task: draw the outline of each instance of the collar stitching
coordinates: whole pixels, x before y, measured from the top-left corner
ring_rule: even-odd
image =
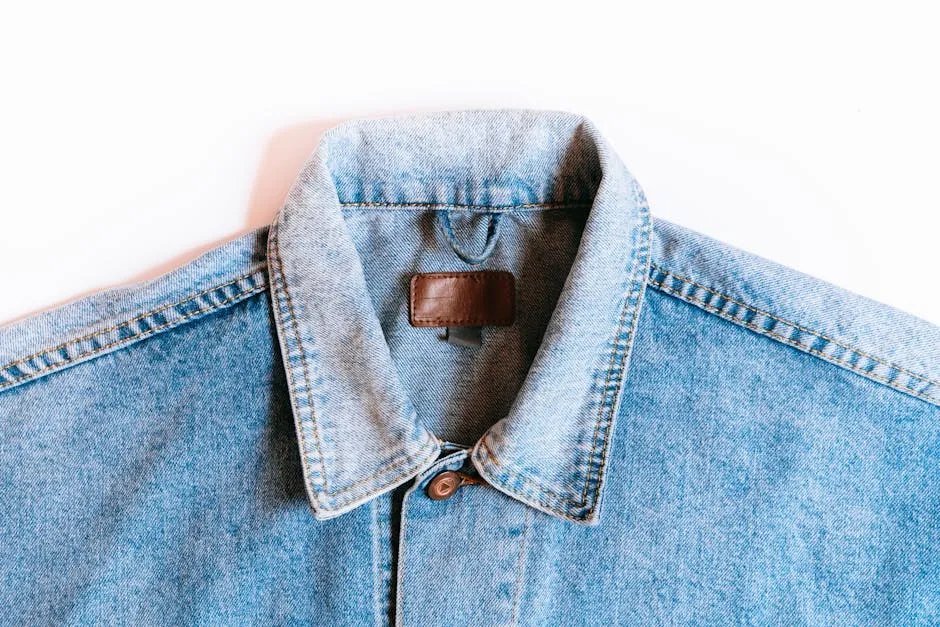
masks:
[[[407,455],[401,458],[393,460],[370,475],[332,491],[324,491],[331,497],[343,494],[361,485],[366,483],[380,475],[410,463],[420,458],[426,449],[430,448],[434,448],[435,438],[431,435],[429,435],[416,453]],[[339,507],[340,506],[353,500],[358,497],[351,497],[338,502]],[[401,477],[410,473],[398,473],[393,477],[393,481]],[[375,488],[377,489],[383,487],[388,484],[383,484]]]
[[[286,296],[287,314],[292,324],[300,356],[307,388],[308,401],[312,419],[313,411],[312,393],[307,375],[306,359],[300,339],[299,331],[290,296],[283,274],[283,264],[279,246],[279,220],[276,219],[270,230],[269,239],[275,264],[272,264],[272,285],[279,304],[283,301],[280,292]],[[307,457],[310,451],[305,438],[303,424],[298,425],[298,431],[304,455],[301,456],[304,468],[305,481],[308,491],[317,507],[321,509],[316,489],[312,484],[310,471]],[[322,453],[319,446],[319,438],[315,421],[311,419],[316,441],[317,451],[320,456],[319,462],[320,472],[325,489],[327,485]],[[291,376],[288,378],[293,398],[297,398],[295,378],[296,366],[289,366],[285,359],[285,369],[290,371]],[[284,328],[281,318],[281,307],[274,308],[279,321],[279,328]],[[305,422],[305,417],[297,416],[299,423]]]
[[[639,211],[642,224],[638,234],[639,241],[634,240],[631,253],[632,265],[628,281],[630,287],[624,301],[624,305],[615,336],[615,341],[594,433],[591,452],[586,465],[584,490],[581,502],[567,498],[545,487],[538,481],[516,470],[512,466],[498,460],[495,453],[484,437],[479,444],[487,458],[497,467],[517,480],[561,502],[566,503],[573,509],[582,509],[590,505],[584,513],[584,519],[590,519],[595,510],[609,449],[610,429],[605,429],[599,464],[597,460],[598,435],[604,422],[609,427],[613,422],[614,413],[622,384],[626,361],[634,338],[645,280],[650,259],[650,222],[646,205],[642,204]],[[536,500],[539,504],[566,518],[580,520],[539,499],[502,485],[506,489],[515,494]],[[612,373],[615,373],[615,386],[606,421],[601,418],[609,394]],[[621,343],[624,347],[619,364],[614,363]],[[629,326],[625,328],[624,323],[632,310],[633,315]],[[588,493],[593,482],[595,495],[589,498]],[[641,264],[641,259],[645,259],[645,263]]]
[[[511,487],[504,482],[499,482],[498,489],[519,497],[523,500],[533,501],[555,514],[569,520],[582,524],[587,517],[579,517],[571,514],[546,501],[534,496],[520,489]],[[525,483],[532,483],[532,486],[540,490],[544,490],[540,485],[534,484],[532,480],[511,470],[510,468],[500,464],[493,457],[493,462],[507,474]],[[486,448],[485,444],[481,443],[481,448]],[[490,456],[488,451],[486,456]],[[482,463],[486,464],[485,459]]]
[[[414,462],[406,466],[404,471],[391,475],[383,482],[370,487],[369,491],[363,494],[357,494],[337,500],[333,499],[330,507],[324,507],[322,511],[334,513],[342,510],[351,504],[355,504],[360,501],[365,501],[377,495],[379,492],[403,478],[410,478],[415,476],[421,468],[435,459],[439,452],[434,438],[430,438],[414,455],[409,456],[396,463],[395,467]],[[359,481],[330,494],[331,497],[342,493],[364,482]],[[363,481],[371,480],[390,469],[390,467],[385,467]],[[427,448],[432,452],[426,456],[420,456]]]
[[[577,501],[563,496],[545,487],[538,481],[516,470],[505,462],[500,462],[485,438],[481,443],[481,447],[489,459],[498,467],[511,476],[556,499],[581,509],[595,501],[600,484],[601,467],[597,469],[597,477],[591,477],[591,468],[597,465],[593,461],[597,456],[598,434],[601,426],[604,422],[601,417],[609,390],[610,373],[617,369],[616,389],[612,398],[616,398],[623,380],[622,373],[624,363],[629,350],[629,344],[632,339],[632,329],[636,323],[631,324],[631,331],[623,333],[623,324],[630,309],[629,304],[634,301],[634,293],[639,291],[633,285],[630,289],[618,327],[617,339],[605,383],[605,390],[594,433],[594,438],[587,466],[585,485],[581,500]],[[625,338],[628,343],[624,350],[619,367],[615,368],[616,348]],[[605,435],[602,439],[604,446],[600,456],[605,460],[609,438]],[[591,483],[595,483],[595,495],[589,500],[588,493]],[[611,403],[608,415],[608,425],[616,403]],[[639,307],[634,307],[633,321],[637,319],[636,312]],[[538,501],[547,507],[547,503]]]
[[[382,474],[404,466],[412,465],[419,458],[423,464],[422,454],[429,448],[434,448],[435,438],[429,433],[423,445],[413,454],[391,461],[370,475],[355,482],[336,489],[330,489],[326,479],[324,459],[320,442],[318,426],[314,414],[312,391],[306,357],[301,340],[290,294],[283,276],[283,267],[280,251],[277,223],[271,231],[273,254],[277,267],[274,273],[278,291],[283,291],[288,309],[287,314],[291,321],[300,357],[309,406],[309,418],[301,418],[305,422],[309,422],[313,430],[316,452],[319,457],[320,474],[323,480],[323,494],[331,498],[329,506],[320,502],[316,488],[310,485],[312,497],[318,508],[327,511],[338,509],[361,497],[355,496],[338,500],[334,498],[366,483]],[[305,429],[299,428],[301,445],[306,454],[310,452],[304,433]],[[405,472],[396,474],[387,482],[374,488],[380,489],[408,474]],[[289,381],[296,397],[293,371]],[[294,371],[296,366],[289,368]]]
[[[508,474],[524,483],[531,484],[532,487],[558,500],[569,504],[578,508],[583,508],[586,502],[582,501],[577,501],[563,496],[552,490],[545,487],[536,480],[515,469],[510,463],[499,461],[490,445],[486,441],[482,441],[481,446],[486,455],[493,463],[497,467]]]
[[[633,265],[629,277],[630,288],[626,296],[613,350],[611,356],[611,363],[598,414],[591,454],[588,459],[585,485],[582,500],[583,504],[591,503],[593,507],[597,502],[611,434],[611,427],[615,419],[615,413],[624,377],[624,373],[634,337],[633,332],[640,308],[640,300],[645,282],[650,255],[649,241],[650,237],[648,212],[645,204],[641,204],[638,213],[641,223],[640,228],[632,244],[631,256]],[[604,425],[603,445],[600,460],[596,460],[597,450],[597,436]],[[610,406],[605,419],[601,416],[611,390],[610,383],[611,372],[615,376],[613,389],[610,395]],[[613,363],[621,342],[624,348],[616,368]],[[588,492],[592,479],[594,483],[594,495],[588,501]],[[631,309],[633,316],[630,325],[625,328],[624,324]],[[595,476],[590,472],[596,467]],[[641,267],[641,259],[646,261]]]
[[[440,209],[473,210],[500,212],[506,211],[568,209],[586,209],[591,207],[591,201],[569,201],[528,203],[509,205],[466,204],[437,202],[407,202],[403,203],[389,202],[364,201],[360,202],[339,202],[340,207],[393,208]]]
[[[645,262],[640,270],[642,274],[636,296],[631,324],[627,332],[625,349],[621,362],[619,378],[617,382],[617,389],[614,394],[610,412],[611,418],[601,454],[601,462],[597,473],[594,502],[597,503],[599,489],[604,477],[608,461],[609,445],[615,427],[616,411],[621,394],[625,371],[627,367],[627,359],[635,339],[636,329],[646,284],[646,277],[651,260],[651,230],[648,209],[645,204],[640,207],[640,215],[643,222],[642,231],[642,248],[636,252],[645,253]]]

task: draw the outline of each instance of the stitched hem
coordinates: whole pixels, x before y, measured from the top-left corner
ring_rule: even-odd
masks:
[[[231,305],[262,291],[267,287],[265,272],[263,268],[172,303],[136,316],[125,321],[87,334],[0,366],[0,392],[123,347],[177,326],[200,316]]]
[[[861,350],[747,304],[732,297],[651,263],[648,282],[659,290],[741,326],[856,373],[876,382],[933,404],[940,405],[940,382],[918,375],[892,363],[869,354]]]

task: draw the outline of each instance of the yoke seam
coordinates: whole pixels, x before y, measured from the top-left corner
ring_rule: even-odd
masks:
[[[10,368],[74,344],[102,335],[126,325],[131,324],[203,296],[209,293],[239,282],[249,278],[261,270],[259,269],[242,275],[225,283],[213,286],[195,294],[187,296],[176,302],[153,309],[128,320],[113,325],[66,341],[62,343],[0,366],[0,370],[6,370]]]
[[[716,291],[695,281],[659,267],[651,262],[650,267],[683,282],[688,283],[729,301],[747,308],[755,312],[787,325],[791,326],[799,330],[813,335],[888,367],[933,385],[940,385],[940,383],[925,376],[910,371],[902,367],[874,356],[854,347],[827,336],[821,333],[804,327],[776,316],[768,312],[746,304],[727,295]]]
[[[711,304],[692,294],[686,294],[650,276],[648,281],[660,290],[699,307],[722,318],[745,327],[759,334],[768,336],[789,346],[809,353],[890,387],[934,404],[940,404],[934,395],[918,391],[908,385],[891,380],[873,372],[867,371],[844,359],[835,355],[830,355],[773,331],[759,326],[728,313],[723,309]],[[938,382],[924,376],[917,374],[820,333],[804,327],[747,304],[725,294],[664,269],[651,263],[649,267],[682,284],[695,286],[728,302],[733,303],[753,313],[764,316],[777,322],[837,346],[930,386],[940,386]]]
[[[0,391],[13,387],[18,384],[39,378],[48,372],[66,367],[82,359],[97,356],[114,347],[131,343],[136,340],[148,337],[168,328],[176,326],[195,316],[214,311],[234,302],[258,293],[266,289],[267,283],[261,282],[249,289],[243,290],[220,302],[185,314],[175,319],[103,345],[77,354],[61,362],[55,363],[0,384]],[[191,302],[201,296],[247,278],[253,275],[246,275],[240,279],[221,285],[166,307],[158,309],[107,329],[66,343],[39,353],[27,359],[21,360],[0,368],[4,370],[34,358],[43,356],[65,347],[116,329],[181,304]]]

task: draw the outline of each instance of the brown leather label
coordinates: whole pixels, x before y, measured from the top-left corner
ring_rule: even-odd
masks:
[[[515,322],[515,282],[512,273],[503,271],[481,271],[475,272],[424,273],[414,275],[411,280],[410,291],[410,323],[414,327],[509,326]]]

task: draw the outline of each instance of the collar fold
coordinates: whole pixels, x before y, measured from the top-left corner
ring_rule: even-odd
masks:
[[[309,500],[317,519],[333,518],[409,480],[437,460],[443,443],[422,424],[399,379],[365,282],[363,268],[341,212],[345,204],[421,205],[428,209],[469,206],[508,211],[533,205],[586,204],[590,209],[575,259],[534,360],[508,414],[487,431],[471,450],[472,461],[484,480],[512,497],[565,520],[591,525],[599,520],[604,471],[649,263],[649,214],[641,189],[591,123],[578,115],[554,112],[497,110],[456,112],[349,122],[327,132],[292,188],[269,234],[268,252],[273,308],[289,387]]]

